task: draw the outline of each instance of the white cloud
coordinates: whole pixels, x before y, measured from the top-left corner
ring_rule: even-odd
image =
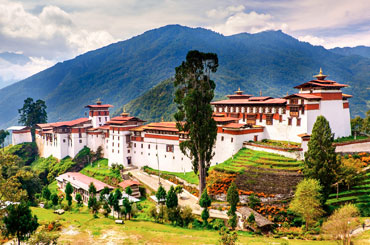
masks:
[[[287,29],[287,25],[283,23],[284,24],[277,24],[273,22],[273,17],[268,14],[260,14],[254,11],[248,12],[250,13],[240,12],[236,13],[228,17],[224,23],[211,27],[214,30],[223,34],[228,35],[236,34],[242,32],[255,33],[267,30]]]
[[[313,45],[317,45],[316,46],[320,45],[322,46],[326,44],[324,43],[326,43],[324,39],[310,35],[306,35],[304,36],[299,36],[297,39],[300,41],[307,42]]]
[[[229,16],[236,13],[241,12],[245,10],[245,6],[241,5],[236,6],[232,5],[225,8],[221,7],[220,7],[216,9],[212,9],[206,12],[207,16],[211,18],[216,18],[221,19]]]

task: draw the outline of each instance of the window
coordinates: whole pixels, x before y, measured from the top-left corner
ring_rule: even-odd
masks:
[[[290,102],[292,104],[298,104],[298,99],[291,99]]]
[[[130,141],[130,135],[126,135],[126,143],[129,143]]]
[[[134,147],[136,148],[136,143],[134,143]]]
[[[156,145],[156,150],[158,150],[158,145]]]
[[[305,111],[304,105],[301,110],[301,114],[304,115]]]
[[[143,148],[143,144],[141,144],[141,148]]]
[[[297,118],[297,126],[301,126],[301,119],[299,118]]]
[[[79,140],[79,143],[82,143],[82,140]]]
[[[114,149],[112,149],[112,153],[114,153]]]
[[[67,142],[65,141],[67,140],[63,139],[63,143]]]
[[[120,145],[118,142],[118,147],[119,149]]]
[[[293,117],[298,117],[299,115],[299,107],[290,107],[290,116]]]
[[[114,142],[112,142],[112,147],[114,147]]]
[[[130,150],[128,150],[128,153],[130,153]]]
[[[260,114],[259,115],[260,122],[262,122],[263,118],[263,116],[264,115]]]
[[[118,155],[120,153],[119,149],[118,151]]]
[[[273,125],[273,115],[271,114],[267,114],[266,117],[266,125]]]
[[[118,136],[118,140],[120,140],[120,136]]]
[[[107,117],[105,117],[105,121],[107,121]]]
[[[173,159],[175,159],[175,156],[173,156]]]
[[[166,152],[174,152],[174,145],[166,145]]]
[[[291,126],[292,124],[292,118],[288,118],[288,125]]]
[[[233,137],[231,137],[231,143],[233,143]]]
[[[150,144],[148,144],[148,149],[150,149]]]
[[[99,122],[101,122],[101,117],[99,117]]]
[[[282,120],[282,115],[279,115],[279,121],[281,124]]]
[[[221,136],[221,141],[224,141],[224,136]]]
[[[285,106],[282,110],[282,114],[286,114],[286,109]]]

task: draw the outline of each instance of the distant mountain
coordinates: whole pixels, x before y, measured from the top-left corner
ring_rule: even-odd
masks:
[[[7,61],[13,64],[24,65],[29,62],[31,61],[30,58],[22,54],[19,54],[11,52],[2,52],[4,53],[0,53],[0,59],[6,60]]]
[[[335,53],[348,56],[349,55],[358,55],[363,57],[370,58],[370,47],[362,46],[357,46],[355,47],[350,47],[338,48],[328,49],[331,51]]]
[[[160,82],[173,77],[175,67],[181,64],[189,50],[195,49],[205,52],[214,52],[218,54],[220,63],[218,71],[213,78],[217,84],[216,93],[221,96],[231,93],[239,87],[247,93],[258,95],[261,90],[264,95],[275,96],[281,96],[294,91],[293,86],[312,79],[312,75],[316,74],[321,66],[330,79],[351,85],[344,92],[354,95],[351,101],[351,108],[352,116],[363,115],[365,111],[370,109],[370,59],[358,56],[345,56],[336,54],[319,46],[313,46],[308,43],[300,42],[292,37],[279,31],[268,31],[255,34],[242,33],[230,36],[226,36],[201,28],[192,28],[176,25],[171,25],[151,30],[125,41],[115,43],[97,50],[88,52],[73,59],[58,64],[26,79],[0,90],[0,128],[17,122],[17,109],[22,107],[23,100],[28,97],[47,100],[49,121],[54,121],[60,118],[67,120],[82,116],[84,112],[84,105],[92,103],[98,98],[102,99],[104,103],[110,103],[119,108],[144,94]],[[139,102],[151,99],[153,104],[146,103],[148,107],[156,104],[156,108],[146,107],[139,110],[154,113],[151,117],[156,119],[160,118],[161,113],[156,113],[161,105],[165,109],[174,108],[154,101],[158,98],[169,100],[170,95],[159,96],[158,92],[154,92],[146,99],[136,100],[135,107],[143,107]],[[160,91],[165,92],[166,85],[160,84],[165,87],[155,87]]]

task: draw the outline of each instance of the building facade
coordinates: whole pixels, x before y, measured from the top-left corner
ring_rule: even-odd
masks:
[[[307,143],[317,116],[322,115],[328,120],[335,138],[351,135],[349,105],[348,100],[351,96],[342,93],[341,89],[347,86],[327,79],[320,69],[320,73],[313,80],[294,87],[300,92],[280,98],[274,98],[267,96],[254,96],[245,94],[239,89],[232,95],[227,95],[228,99],[212,102],[214,113],[213,117],[217,124],[217,137],[214,149],[215,154],[210,164],[214,165],[223,162],[239,151],[247,141],[259,141],[263,139],[269,139],[300,142],[303,151],[307,150]],[[89,111],[89,118],[82,118],[66,122],[39,124],[36,133],[36,140],[41,157],[47,157],[52,155],[60,160],[67,156],[74,157],[82,148],[86,146],[95,151],[101,146],[104,156],[108,159],[109,165],[118,164],[126,166],[148,166],[155,169],[177,172],[185,172],[192,171],[191,159],[180,151],[180,142],[190,139],[186,132],[179,132],[175,122],[159,122],[146,124],[141,120],[124,112],[118,117],[110,118],[109,109],[113,106],[99,102],[95,105],[88,105]]]

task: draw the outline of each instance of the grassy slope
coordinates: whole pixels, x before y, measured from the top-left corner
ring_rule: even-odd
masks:
[[[76,244],[80,242],[84,244],[97,243],[105,244],[109,242],[114,243],[137,244],[216,244],[219,238],[218,231],[189,229],[160,224],[152,222],[139,220],[125,221],[125,225],[116,225],[113,219],[101,217],[94,219],[91,213],[84,207],[81,212],[67,212],[61,216],[52,213],[52,210],[48,210],[39,208],[32,208],[33,213],[36,214],[41,223],[47,223],[56,220],[60,220],[64,228],[74,229],[79,234],[70,235],[63,231],[58,242],[63,244],[72,242]],[[279,244],[286,240],[280,239],[275,239],[258,236],[252,236],[248,233],[243,232],[239,232],[239,244]],[[313,241],[289,240],[289,244],[335,244],[328,241]]]

